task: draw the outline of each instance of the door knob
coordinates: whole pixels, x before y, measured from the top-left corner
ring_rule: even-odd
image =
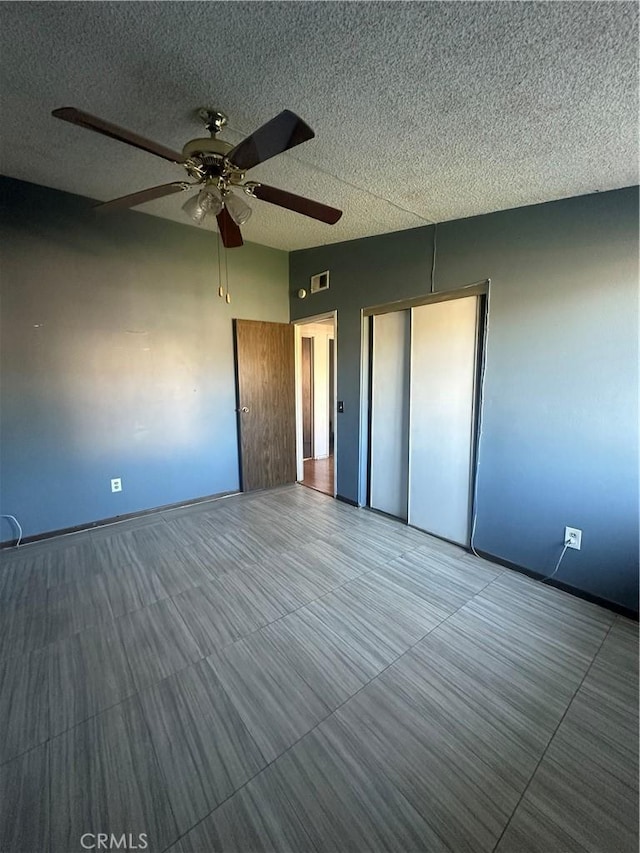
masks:
[[[242,406],[242,407],[235,410],[238,412],[247,413],[250,411],[248,406]]]

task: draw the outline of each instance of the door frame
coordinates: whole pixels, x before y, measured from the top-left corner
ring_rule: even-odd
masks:
[[[337,342],[338,326],[338,310],[333,310],[294,321],[295,359],[295,393],[296,415],[296,453],[297,481],[304,480],[303,440],[302,399],[301,387],[302,381],[301,342],[303,327],[312,324],[329,319],[333,320],[334,342],[333,385],[334,389],[333,412],[334,446],[333,450],[334,480],[333,498],[337,493],[337,451],[339,432],[337,414],[337,380],[338,346]]]
[[[371,318],[376,315],[474,295],[478,297],[478,318],[476,332],[476,362],[473,398],[473,412],[474,428],[471,453],[470,488],[470,550],[474,551],[474,538],[477,515],[477,485],[484,398],[484,383],[487,353],[491,279],[487,279],[444,291],[437,291],[421,296],[368,307],[361,310],[361,381],[360,412],[360,449],[358,495],[358,505],[368,507],[370,503],[370,470],[371,390],[371,349],[372,345]]]
[[[309,341],[309,366],[310,370],[309,383],[309,391],[310,397],[309,406],[310,410],[309,414],[310,420],[309,428],[310,436],[310,456],[304,456],[304,411],[301,407],[302,427],[303,460],[313,458],[315,443],[314,405],[315,401],[314,374],[314,363],[315,355],[314,350],[315,338],[307,338],[302,333],[300,336],[300,355],[302,355],[302,343],[305,339]],[[303,382],[302,361],[300,366],[301,392]],[[298,467],[296,457],[296,472]]]

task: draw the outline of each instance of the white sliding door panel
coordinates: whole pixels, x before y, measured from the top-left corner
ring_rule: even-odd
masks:
[[[410,339],[410,319],[409,310],[377,315],[373,319],[372,377],[370,505],[374,508],[386,512],[403,520],[407,520],[408,484],[409,393]]]
[[[409,497],[408,519],[409,524],[454,542],[468,546],[470,537],[471,471],[474,421],[474,396],[477,338],[477,296],[471,296],[412,308],[410,456]]]

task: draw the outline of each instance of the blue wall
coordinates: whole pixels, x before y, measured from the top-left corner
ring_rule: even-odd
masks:
[[[288,254],[252,244],[228,253],[231,305],[218,297],[216,234],[135,212],[96,216],[89,200],[14,180],[0,179],[0,275],[2,292],[0,439],[1,512],[16,515],[28,536],[238,488],[238,470],[232,326],[232,317],[288,322]],[[2,518],[1,540],[13,539],[16,531]],[[123,491],[117,495],[110,492],[110,478],[122,477]]]
[[[444,223],[438,226],[435,291],[449,290],[491,278],[491,291],[483,429],[478,476],[476,548],[540,574],[550,573],[561,551],[565,524],[583,529],[582,551],[567,551],[557,578],[575,588],[638,610],[638,192],[631,188]],[[296,319],[338,309],[338,398],[345,401],[345,413],[338,416],[338,494],[354,501],[358,496],[361,308],[425,294],[430,286],[433,226],[292,253],[290,257],[291,317]],[[309,275],[327,269],[331,272],[331,289],[301,301],[294,296],[300,287],[308,287]]]
[[[238,488],[238,476],[231,317],[288,321],[287,254],[251,244],[228,257],[233,304],[218,299],[214,234],[134,212],[97,218],[88,200],[9,179],[0,179],[0,284],[2,288],[0,448],[1,512],[17,515],[27,536]],[[441,224],[437,236],[436,290],[447,290],[488,278],[492,280],[483,435],[480,448],[476,547],[541,574],[550,571],[559,555],[565,524],[583,529],[583,549],[566,553],[558,578],[571,586],[637,610],[638,557],[638,190],[627,189]],[[338,309],[338,397],[346,402],[338,423],[338,492],[356,501],[358,485],[361,308],[429,292],[433,228],[428,227],[293,253],[288,261],[292,319]],[[331,289],[302,301],[293,296],[313,272],[331,269]],[[122,476],[124,492],[111,495],[109,478]],[[6,520],[1,521],[1,540],[15,535]]]

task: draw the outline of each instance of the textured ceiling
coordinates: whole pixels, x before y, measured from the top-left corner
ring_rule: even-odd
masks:
[[[336,226],[324,225],[255,200],[253,217],[243,229],[245,239],[290,250],[638,183],[638,11],[635,2],[403,3],[306,2],[4,3],[0,4],[1,168],[3,174],[103,200],[183,177],[181,167],[49,117],[53,108],[72,105],[180,150],[187,139],[204,134],[193,113],[199,105],[217,106],[230,117],[227,139],[233,143],[286,107],[295,111],[315,129],[316,138],[252,171],[248,176],[344,209],[344,216]],[[138,209],[185,223],[180,194]]]

